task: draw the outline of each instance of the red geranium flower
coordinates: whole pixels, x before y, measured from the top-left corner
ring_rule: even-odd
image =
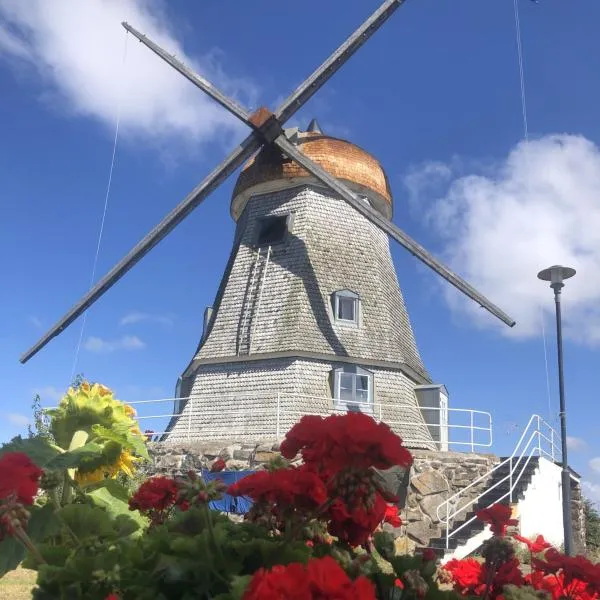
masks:
[[[399,527],[402,525],[402,521],[399,515],[398,507],[396,505],[392,505],[388,504],[385,509],[384,522],[388,523],[394,527]]]
[[[293,563],[286,566],[275,566],[269,571],[261,569],[255,573],[244,595],[242,600],[376,600],[374,588],[370,581],[365,577],[360,577],[353,581],[333,558],[327,556],[323,558],[310,560],[306,566],[299,563]]]
[[[24,505],[32,505],[34,497],[37,495],[39,487],[38,481],[44,472],[36,466],[26,454],[19,452],[10,452],[0,456],[0,500],[15,496],[17,501]]]
[[[456,591],[464,595],[478,594],[485,589],[485,573],[483,564],[472,558],[468,558],[461,560],[453,559],[444,565],[444,570],[450,573]]]
[[[556,575],[560,570],[564,581],[564,585],[568,587],[574,582],[583,582],[592,590],[596,593],[600,593],[600,564],[593,564],[589,560],[582,556],[570,557],[562,554],[552,547],[545,552],[544,560],[534,558],[531,565],[537,570],[547,574]]]
[[[211,467],[210,471],[213,472],[219,472],[224,470],[226,466],[226,465],[225,461],[221,458],[217,458],[219,459],[215,460]]]
[[[505,535],[507,527],[513,525],[517,525],[518,521],[514,519],[511,519],[512,512],[509,506],[502,504],[496,503],[487,508],[480,511],[476,514],[477,518],[485,522],[490,524],[490,528],[493,534],[502,537]]]
[[[315,416],[305,416],[289,431],[281,445],[281,452],[284,457],[291,459],[301,452],[304,461],[312,466],[320,472],[330,476],[349,466],[358,470],[372,468],[385,469],[398,465],[407,466],[412,463],[412,457],[407,449],[402,446],[402,441],[385,423],[378,423],[369,416],[362,413],[349,413],[342,415],[333,415],[326,418]]]
[[[279,508],[295,507],[301,509],[312,510],[324,503],[327,499],[327,492],[324,482],[313,472],[305,466],[296,468],[279,469],[271,472],[267,471],[259,471],[245,477],[228,488],[227,493],[233,496],[249,496],[256,502],[261,502],[277,506]]]
[[[146,480],[128,502],[131,510],[139,510],[140,512],[163,511],[174,505],[176,501],[178,488],[176,483],[173,479],[162,476],[158,476]]]
[[[525,544],[528,548],[532,554],[537,554],[543,552],[543,551],[552,547],[550,543],[546,541],[542,535],[538,535],[534,541],[530,540],[524,537],[515,534],[513,537],[517,540]]]
[[[374,505],[370,508],[366,508],[364,504],[358,504],[351,509],[341,499],[337,499],[333,504],[329,510],[329,516],[330,520],[328,528],[330,534],[336,537],[352,546],[358,546],[364,544],[369,538],[384,518],[387,504],[379,494],[375,494]]]

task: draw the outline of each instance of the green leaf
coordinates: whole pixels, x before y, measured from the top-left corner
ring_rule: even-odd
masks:
[[[9,452],[21,452],[26,454],[38,467],[45,468],[60,452],[57,448],[53,447],[46,439],[39,437],[24,439],[18,436],[0,447],[0,456]]]
[[[0,578],[6,573],[15,569],[22,561],[25,556],[26,552],[24,547],[12,537],[6,537],[0,544]]]
[[[125,489],[117,482],[113,480],[105,480],[95,489],[86,493],[95,505],[102,508],[114,519],[121,515],[126,515],[137,523],[141,527],[147,527],[148,521],[137,511],[131,511],[125,498],[129,498]]]
[[[34,506],[30,508],[31,516],[27,525],[26,530],[29,537],[35,544],[43,542],[47,537],[56,534],[60,528],[52,506],[48,504],[42,507]],[[23,560],[27,553],[24,547],[12,537],[6,537],[0,544],[0,578],[7,572],[15,569]],[[34,568],[35,560],[34,562],[30,568]]]
[[[381,557],[386,560],[391,560],[395,555],[395,550],[394,539],[390,533],[383,531],[375,533],[374,537],[375,547]]]
[[[146,459],[150,458],[149,457],[145,441],[142,437],[132,434],[130,430],[130,425],[126,423],[115,423],[110,429],[99,424],[92,426],[92,431],[94,435],[105,440],[113,441],[122,445],[133,451],[138,455]]]
[[[60,509],[59,514],[79,540],[91,538],[98,538],[111,536],[113,532],[112,522],[110,517],[105,511],[98,507],[87,504],[68,504]]]
[[[83,463],[90,460],[102,457],[102,452],[103,448],[98,444],[91,442],[78,448],[66,452],[55,457],[47,464],[47,468],[59,470],[77,468]]]

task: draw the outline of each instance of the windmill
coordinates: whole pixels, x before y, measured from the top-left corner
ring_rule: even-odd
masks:
[[[239,104],[127,23],[122,23],[125,29],[172,67],[249,127],[251,131],[247,138],[117,264],[33,346],[19,359],[25,363],[90,307],[130,269],[196,208],[226,179],[249,159],[250,163],[240,176],[232,204],[232,216],[239,221],[234,247],[238,248],[244,233],[239,223],[245,218],[245,227],[255,226],[257,222],[248,223],[252,197],[242,192],[257,192],[247,180],[261,164],[272,171],[275,164],[281,175],[284,163],[295,173],[286,175],[286,188],[311,185],[314,192],[323,196],[323,203],[334,201],[336,207],[344,205],[344,219],[357,219],[365,237],[364,247],[358,251],[362,255],[370,251],[369,243],[379,244],[382,237],[389,236],[462,292],[509,326],[515,325],[512,319],[460,277],[445,266],[392,222],[391,199],[384,171],[377,172],[376,161],[364,153],[353,164],[352,169],[372,169],[380,183],[373,183],[369,177],[364,181],[355,181],[353,174],[346,177],[322,159],[322,154],[309,152],[309,148],[319,140],[334,154],[339,151],[346,156],[358,152],[326,141],[335,139],[324,136],[316,122],[311,123],[306,132],[284,128],[284,124],[316,93],[405,1],[387,0],[343,43],[273,112],[263,106],[251,113]],[[253,344],[269,267],[275,259],[269,236],[277,236],[285,231],[292,234],[288,213],[286,221],[261,214],[266,244],[254,244],[251,264],[247,265],[245,292],[239,301],[235,355],[242,358],[257,352]],[[358,307],[356,293],[349,288],[332,297],[334,311],[351,311]],[[340,337],[332,327],[323,325],[323,319],[314,315],[327,309],[314,301],[314,288],[319,286],[318,276],[311,282],[304,282],[307,290],[311,287],[313,318],[330,332],[321,332],[324,337]],[[415,350],[412,370],[422,374],[413,378],[413,382],[425,384],[430,382]],[[339,359],[348,353],[342,340],[327,340]],[[203,338],[204,343],[218,318],[218,314],[209,315]],[[383,249],[378,266],[389,270],[391,263]],[[400,312],[405,311],[401,295],[391,301]],[[327,219],[343,219],[337,208],[328,214]],[[404,328],[412,345],[412,331],[408,323]],[[271,194],[282,190],[272,185],[265,188]],[[236,266],[233,252],[228,271]],[[221,288],[218,297],[221,302],[225,290]],[[191,377],[189,367],[183,379]],[[295,274],[302,278],[308,275],[304,272]],[[395,274],[387,276],[389,281],[395,280]],[[227,288],[227,276],[221,286]],[[213,356],[212,365],[219,361]],[[265,226],[265,218],[272,218]]]

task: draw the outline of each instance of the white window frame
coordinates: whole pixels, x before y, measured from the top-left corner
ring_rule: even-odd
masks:
[[[363,368],[356,365],[344,365],[333,370],[333,386],[334,408],[340,410],[348,410],[353,409],[362,412],[372,413],[373,407],[373,373]],[[352,399],[341,399],[341,381],[342,375],[353,375]],[[356,398],[356,385],[358,376],[367,377],[368,384],[367,391],[367,400]]]
[[[334,322],[343,325],[358,326],[360,322],[360,314],[361,304],[359,295],[349,290],[340,290],[333,293],[332,304]],[[342,298],[347,299],[352,299],[354,304],[354,319],[344,319],[338,316],[339,315],[340,301]]]

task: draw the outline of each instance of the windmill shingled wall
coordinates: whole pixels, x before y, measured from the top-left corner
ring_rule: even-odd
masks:
[[[200,365],[196,373],[189,400],[177,422],[172,427],[169,438],[172,442],[189,438],[211,440],[238,437],[247,441],[259,442],[264,439],[281,437],[305,414],[327,414],[334,406],[329,374],[340,363],[314,360],[298,360],[291,357],[265,360]],[[431,447],[430,434],[425,425],[414,394],[414,382],[401,371],[372,368],[375,399],[381,406],[376,405],[377,416],[388,423],[410,446]],[[413,440],[422,440],[416,445]]]
[[[196,355],[196,362],[236,356],[241,313],[256,256],[255,244],[261,217],[294,213],[292,232],[284,244],[274,246],[264,282],[263,293],[253,335],[253,354],[300,350],[405,364],[417,374],[423,384],[429,380],[418,351],[392,260],[387,235],[340,199],[332,197],[315,187],[305,186],[254,197],[250,200],[238,224],[237,238],[240,242],[227,283],[214,305],[217,309],[209,334]],[[332,319],[330,298],[332,293],[343,289],[350,289],[360,294],[362,306],[362,325],[358,328],[336,325]]]

